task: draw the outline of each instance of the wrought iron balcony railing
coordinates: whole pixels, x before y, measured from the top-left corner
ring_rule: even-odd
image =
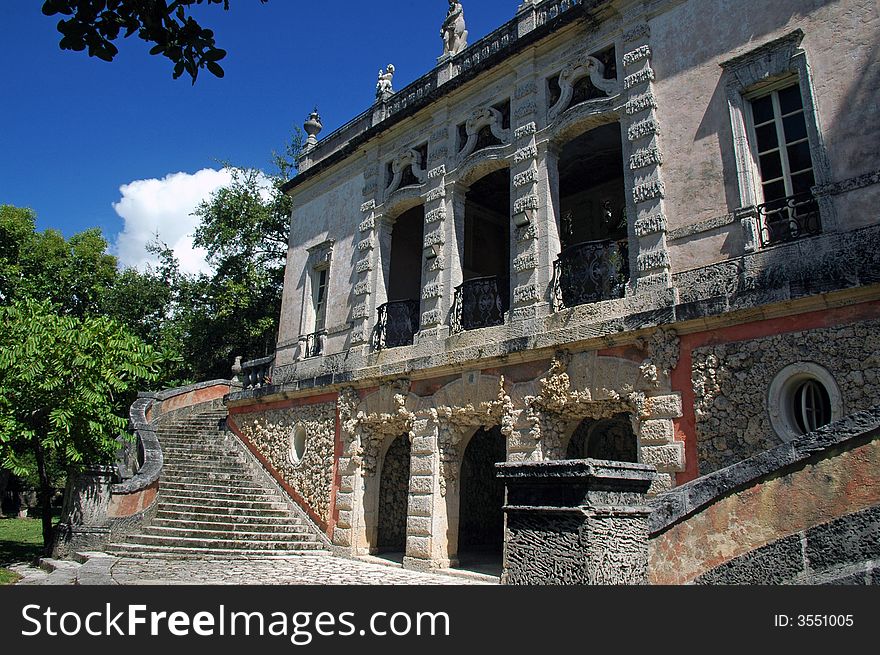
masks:
[[[378,308],[378,321],[374,335],[374,349],[379,350],[385,348],[392,348],[412,344],[415,334],[418,330],[420,323],[419,311],[421,307],[418,300],[404,300],[387,302]]]
[[[451,319],[451,327],[453,332],[476,329],[503,324],[505,312],[509,309],[509,278],[505,276],[487,276],[469,280],[456,287]]]
[[[758,224],[761,246],[766,247],[792,241],[821,233],[821,222],[818,202],[811,193],[804,193],[775,200],[757,206],[758,218]]]
[[[562,250],[554,264],[553,290],[557,308],[569,307],[622,297],[629,277],[628,247],[625,241],[600,240],[583,242],[569,246]]]
[[[299,340],[300,344],[301,359],[317,357],[323,354],[324,350],[324,344],[326,337],[326,330],[321,330],[311,334],[301,336]]]

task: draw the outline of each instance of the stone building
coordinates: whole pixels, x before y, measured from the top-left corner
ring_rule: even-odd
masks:
[[[656,496],[878,403],[880,396],[880,120],[880,19],[876,0],[780,0],[773,2],[702,0],[536,0],[510,2],[508,23],[469,45],[459,3],[452,1],[439,63],[412,84],[393,92],[393,66],[380,74],[375,105],[323,139],[317,111],[310,117],[298,174],[284,189],[295,200],[276,356],[244,364],[244,389],[228,396],[229,424],[344,554],[403,552],[405,567],[440,568],[501,555],[504,489],[495,475],[495,463],[595,458],[651,464],[658,472],[649,492]]]

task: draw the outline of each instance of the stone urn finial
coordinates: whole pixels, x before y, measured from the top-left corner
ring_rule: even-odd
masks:
[[[306,144],[307,147],[314,147],[318,143],[317,135],[322,131],[323,127],[319,114],[316,107],[303,125],[304,129],[308,136]]]
[[[234,363],[232,367],[233,379],[234,383],[239,381],[239,376],[242,371],[242,356],[236,356]]]

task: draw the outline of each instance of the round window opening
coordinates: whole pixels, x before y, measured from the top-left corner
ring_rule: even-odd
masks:
[[[289,458],[293,464],[299,464],[303,458],[305,453],[307,442],[307,433],[304,425],[296,425],[293,430],[290,436],[290,441]]]
[[[841,394],[833,377],[825,368],[810,362],[800,362],[788,366],[779,373],[771,384],[768,401],[768,407],[773,428],[784,441],[789,441],[827,425],[842,416]]]
[[[792,405],[790,409],[794,423],[800,432],[804,434],[815,430],[831,422],[831,403],[829,394],[821,383],[813,379],[807,379],[797,384],[792,395]]]

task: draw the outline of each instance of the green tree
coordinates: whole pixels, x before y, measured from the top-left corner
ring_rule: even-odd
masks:
[[[104,294],[113,284],[118,274],[116,258],[106,253],[108,245],[98,228],[88,229],[67,239],[57,230],[50,229],[38,233],[35,228],[35,216],[32,210],[2,204],[0,208],[0,296],[0,302],[8,303],[21,298],[49,299],[63,312],[82,317],[99,312]]]
[[[295,169],[295,158],[302,145],[301,132],[295,131],[282,153],[273,153],[274,173],[267,174],[257,169],[232,168],[232,183],[217,191],[194,211],[202,220],[195,233],[194,245],[207,249],[213,270],[212,275],[180,280],[178,305],[186,336],[183,348],[186,358],[196,362],[195,378],[200,379],[229,376],[230,365],[237,354],[249,359],[270,354],[274,351],[280,312],[292,201],[280,189]]]
[[[49,302],[26,299],[0,308],[0,465],[20,476],[36,473],[40,483],[44,545],[49,549],[52,535],[50,470],[54,461],[68,467],[112,462],[118,449],[116,438],[127,426],[127,409],[139,386],[157,379],[162,356],[114,321],[104,316],[80,318],[57,313]]]
[[[216,46],[213,30],[202,27],[190,14],[193,5],[223,5],[224,10],[229,10],[229,0],[101,0],[45,0],[41,11],[48,16],[60,15],[69,17],[60,20],[56,28],[62,35],[59,45],[63,50],[88,51],[89,55],[110,62],[119,52],[114,43],[121,34],[126,38],[136,33],[144,41],[155,44],[149,52],[153,55],[163,55],[173,63],[173,78],[178,79],[185,71],[195,83],[199,70],[205,68],[217,77],[223,77],[224,72],[218,62],[226,56],[226,51]]]

